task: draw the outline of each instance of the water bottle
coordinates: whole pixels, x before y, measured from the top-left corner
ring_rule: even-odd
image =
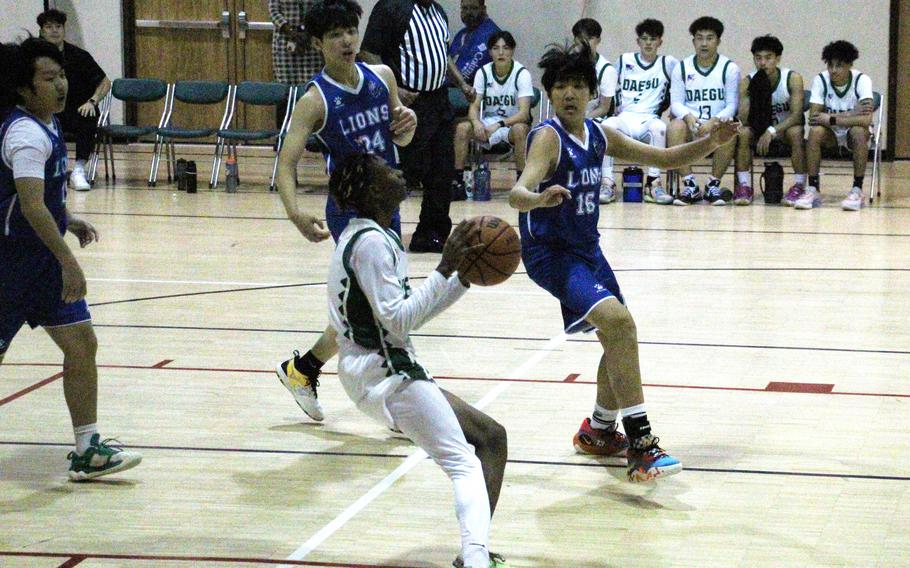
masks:
[[[187,161],[182,158],[176,161],[174,168],[174,173],[177,184],[178,191],[186,191],[186,173]]]
[[[491,200],[491,187],[490,189],[491,174],[488,163],[486,159],[481,158],[477,168],[474,172],[474,180],[473,197],[474,201],[487,201]]]
[[[197,193],[197,166],[195,161],[188,161],[186,165],[185,178],[185,184],[187,193]]]
[[[766,204],[780,204],[783,196],[783,188],[784,172],[782,166],[776,161],[764,163],[764,171],[760,178],[761,188],[764,195],[764,200]]]
[[[643,183],[644,177],[643,170],[635,165],[624,169],[622,178],[623,190],[623,202],[643,202]]]
[[[226,193],[236,193],[239,183],[239,173],[236,158],[233,156],[229,156],[225,162],[226,172]]]

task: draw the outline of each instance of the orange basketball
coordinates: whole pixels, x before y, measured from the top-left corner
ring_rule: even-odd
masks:
[[[482,216],[472,218],[470,222],[480,226],[481,230],[478,236],[479,240],[471,243],[475,245],[481,243],[486,245],[477,252],[467,254],[459,266],[458,272],[474,285],[487,286],[498,284],[509,278],[518,267],[521,257],[520,239],[515,229],[502,219],[494,216]]]

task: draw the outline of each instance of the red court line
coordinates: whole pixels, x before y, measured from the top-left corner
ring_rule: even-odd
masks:
[[[0,407],[19,398],[29,393],[55,381],[63,376],[63,372],[61,371],[28,387],[0,400]]]
[[[820,394],[850,396],[858,396],[892,398],[910,398],[910,394],[898,393],[887,393],[810,390],[790,390],[783,387],[779,390],[774,388],[738,387],[653,383],[642,383],[642,387],[699,390],[766,393],[770,392],[790,394]],[[220,368],[171,366],[162,366],[139,365],[120,365],[110,364],[98,365],[99,368],[132,369],[197,372],[222,373],[273,374],[275,370],[267,369]],[[567,379],[580,374],[570,374],[564,379],[542,379],[487,377],[448,376],[436,375],[433,377],[440,380],[447,380],[557,384],[596,384],[596,381],[589,380]],[[56,364],[42,363],[10,363],[9,366],[52,366]],[[774,385],[815,385],[815,383],[770,382]],[[337,375],[337,372],[325,371],[322,375]]]
[[[834,384],[804,383],[795,382],[769,382],[765,389],[766,391],[775,392],[809,393],[816,394],[829,394],[833,392]]]
[[[79,564],[86,560],[86,556],[82,555],[74,556],[57,567],[58,568],[70,568]]]
[[[170,363],[173,362],[173,359],[165,359],[151,366],[151,368],[153,368],[158,369],[163,368]]]
[[[200,556],[168,555],[109,554],[93,553],[54,553],[10,551],[0,551],[0,557],[4,556],[34,558],[70,558],[60,567],[76,565],[68,563],[77,560],[81,562],[87,559],[107,559],[145,561],[201,562],[240,563],[305,566],[335,568],[417,568],[412,566],[376,564],[325,562],[260,558],[230,557]]]
[[[573,373],[568,375],[567,376],[563,381],[564,382],[575,382],[578,378],[581,375],[577,373]]]

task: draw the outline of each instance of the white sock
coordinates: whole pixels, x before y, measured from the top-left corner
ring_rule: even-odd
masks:
[[[742,171],[737,173],[737,177],[738,181],[741,185],[748,185],[751,181],[751,177],[750,172],[746,171]]]
[[[97,424],[95,423],[79,426],[74,428],[75,440],[76,444],[75,453],[80,456],[83,455],[90,445],[91,438],[97,433]]]
[[[605,154],[602,164],[602,168],[603,176],[604,180],[608,180],[615,184],[614,163],[614,157]]]
[[[805,186],[807,181],[807,174],[794,174],[795,182],[798,185]]]
[[[590,423],[592,428],[604,430],[615,427],[616,419],[620,411],[605,408],[595,404],[595,406]]]
[[[626,417],[646,414],[646,408],[644,403],[634,406],[620,409],[621,417]]]

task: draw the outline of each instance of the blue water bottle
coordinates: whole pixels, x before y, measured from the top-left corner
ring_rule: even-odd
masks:
[[[642,169],[636,166],[626,167],[623,171],[623,202],[643,202],[643,181],[644,175]]]
[[[474,201],[487,201],[491,200],[491,189],[490,184],[491,178],[491,174],[488,163],[486,159],[481,158],[479,162],[478,166],[474,172],[474,180],[473,197]]]

